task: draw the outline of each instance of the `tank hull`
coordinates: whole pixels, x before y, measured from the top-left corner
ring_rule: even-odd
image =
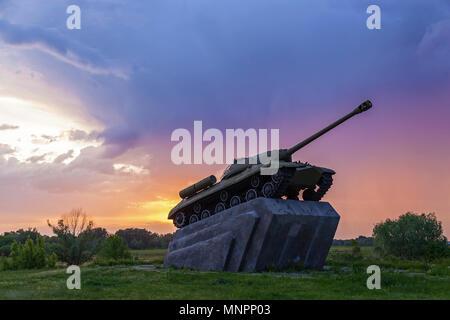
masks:
[[[174,224],[178,227],[175,219],[177,215],[181,213],[185,215],[183,226],[188,225],[191,215],[197,215],[197,221],[202,219],[202,213],[206,213],[203,218],[206,218],[229,207],[251,200],[255,197],[278,198],[285,197],[291,199],[297,198],[301,190],[310,189],[315,189],[319,184],[324,175],[332,175],[336,173],[332,170],[299,162],[291,162],[279,161],[280,168],[277,175],[271,176],[261,175],[261,169],[264,165],[253,165],[240,172],[233,177],[221,181],[189,197],[184,199],[173,208],[168,215],[168,219],[174,220]],[[270,191],[271,187],[272,183],[274,191]],[[217,209],[218,204],[222,210]]]

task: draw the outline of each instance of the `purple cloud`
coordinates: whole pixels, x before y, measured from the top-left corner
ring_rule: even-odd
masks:
[[[85,71],[95,74],[110,74],[125,79],[129,78],[126,72],[122,69],[110,65],[102,55],[94,49],[79,43],[72,41],[70,37],[65,37],[56,29],[44,28],[36,26],[30,26],[14,24],[0,18],[0,38],[7,44],[13,46],[38,49],[51,55],[66,63]]]

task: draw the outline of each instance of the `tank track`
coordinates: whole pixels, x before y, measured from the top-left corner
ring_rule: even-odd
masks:
[[[320,201],[327,192],[331,187],[333,182],[333,179],[331,174],[326,173],[324,174],[323,174],[318,184],[318,188],[316,191],[314,200],[319,201]]]
[[[289,186],[294,176],[296,168],[285,168],[280,168],[278,174],[277,174],[279,181],[275,183],[271,176],[266,176],[265,181],[274,183],[275,189],[273,195],[269,197],[277,199],[284,197],[286,197],[289,199],[298,199],[300,189],[290,189]],[[326,173],[322,175],[322,176],[318,184],[317,183],[318,189],[316,190],[312,189],[308,189],[303,192],[309,191],[311,198],[307,200],[320,201],[324,195],[325,195],[332,185],[333,181],[332,175]],[[215,214],[213,206],[209,205],[204,209],[208,209],[212,215]],[[189,219],[192,214],[187,214],[185,219]],[[247,185],[248,181],[246,180],[241,186]],[[181,228],[190,223],[185,221],[184,224]],[[225,202],[226,208],[230,207]],[[213,203],[215,201],[210,201]],[[175,219],[174,222],[175,225]]]
[[[274,194],[272,197],[275,198],[280,198],[287,195],[286,194],[287,190],[292,178],[293,178],[295,172],[295,168],[286,168],[286,167],[279,170],[280,178],[280,183],[278,184]]]

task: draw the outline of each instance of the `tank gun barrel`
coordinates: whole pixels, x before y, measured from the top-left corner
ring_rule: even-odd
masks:
[[[331,124],[325,128],[306,139],[294,146],[284,152],[280,155],[280,159],[284,159],[290,157],[291,155],[299,150],[326,133],[349,119],[354,116],[368,110],[373,106],[370,100],[367,100],[361,104],[351,112],[338,120]]]

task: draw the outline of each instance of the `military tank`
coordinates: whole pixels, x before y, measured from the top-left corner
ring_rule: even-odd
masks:
[[[293,199],[298,199],[301,191],[303,200],[308,201],[320,201],[332,185],[335,171],[325,168],[312,165],[306,162],[292,161],[292,155],[299,150],[326,133],[354,116],[368,110],[373,106],[368,99],[351,112],[308,138],[289,149],[279,149],[279,168],[276,174],[270,175],[261,175],[261,169],[269,166],[266,161],[262,161],[263,157],[270,156],[271,151],[250,158],[236,159],[224,172],[220,182],[212,175],[182,190],[179,194],[182,199],[169,213],[168,218],[173,220],[174,225],[178,228],[182,228],[189,224],[192,224],[202,219],[206,219],[212,215],[238,205],[245,201],[249,201],[258,197]]]

